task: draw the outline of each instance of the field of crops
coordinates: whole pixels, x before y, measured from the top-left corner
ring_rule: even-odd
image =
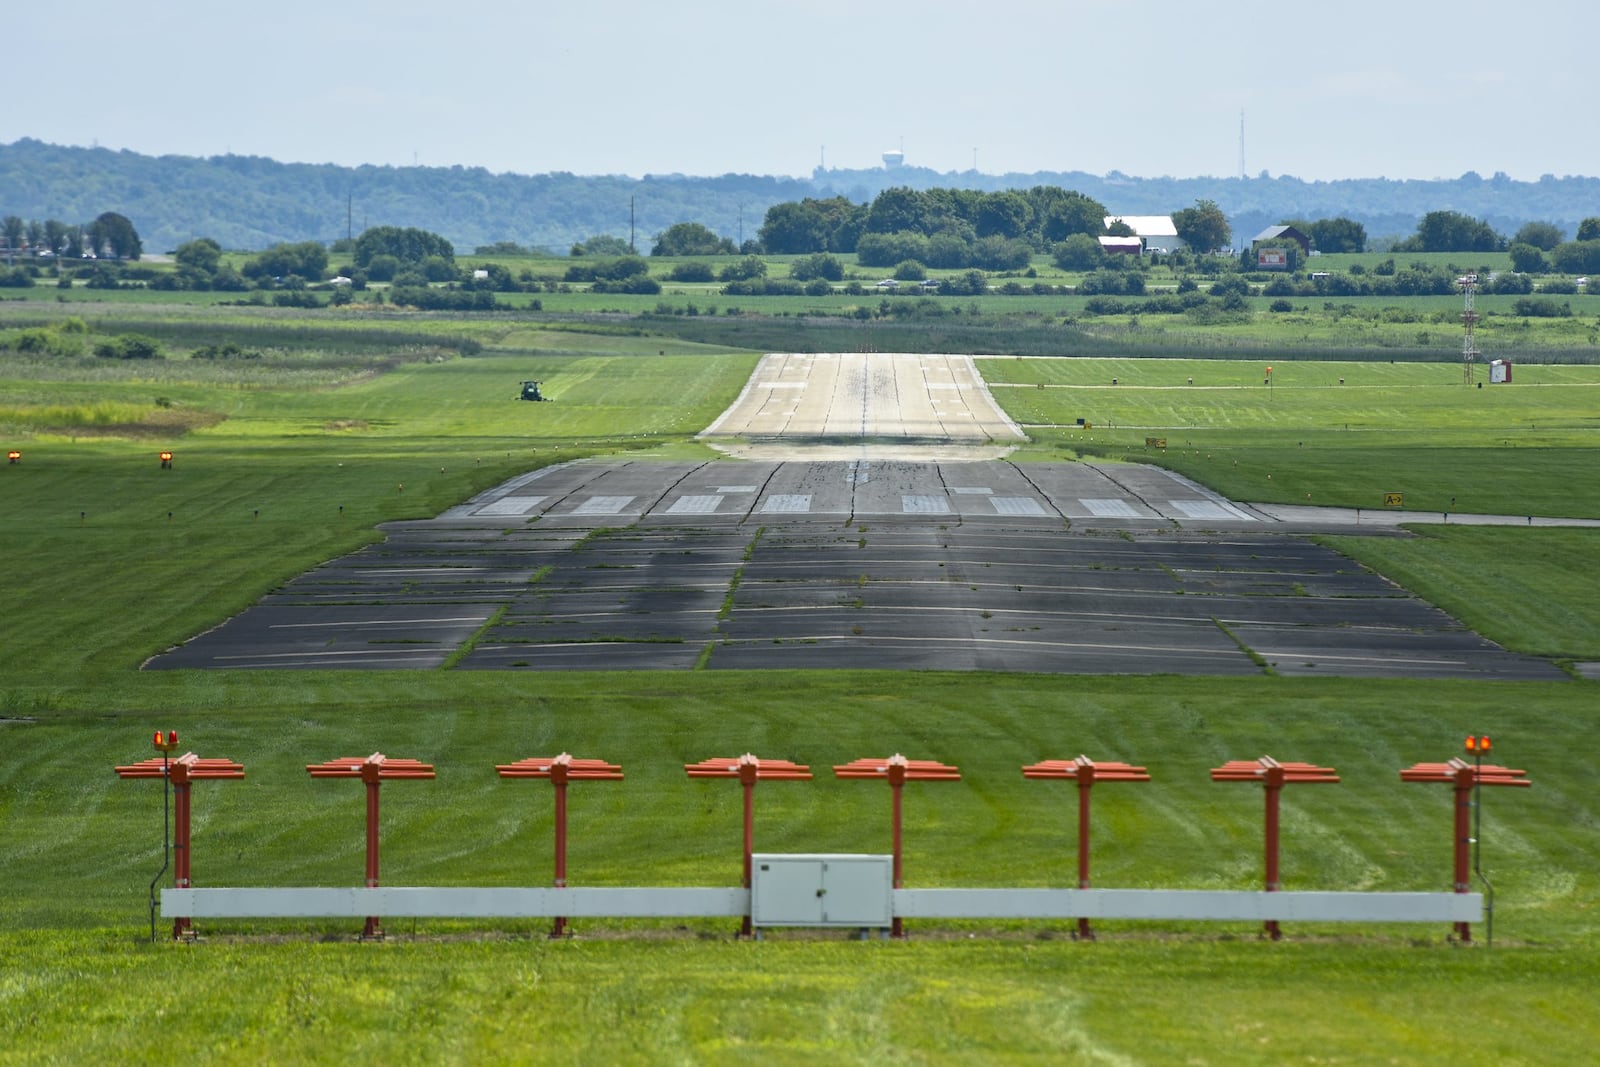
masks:
[[[1227,1063],[1585,1063],[1600,1035],[1591,995],[1600,977],[1600,815],[1591,756],[1600,731],[1594,682],[1500,683],[885,673],[138,672],[143,658],[231,615],[306,568],[376,538],[381,521],[433,514],[518,472],[587,453],[704,454],[691,438],[737,394],[759,353],[696,346],[635,327],[555,331],[533,318],[340,321],[242,310],[131,316],[119,304],[88,313],[90,337],[129,330],[160,336],[173,358],[145,363],[0,354],[0,430],[22,461],[0,468],[6,553],[0,669],[0,888],[0,1064],[211,1057],[226,1062],[710,1061]],[[626,781],[573,787],[570,879],[577,885],[735,885],[739,874],[739,789],[686,779],[683,763],[746,751],[827,766],[895,751],[960,765],[963,781],[907,787],[906,882],[916,886],[1071,885],[1071,787],[1023,780],[1020,764],[1079,754],[1147,764],[1155,780],[1096,793],[1096,885],[1249,889],[1260,880],[1260,796],[1207,780],[1209,766],[1264,754],[1337,766],[1342,784],[1285,795],[1284,874],[1289,889],[1447,889],[1449,882],[1449,791],[1399,782],[1400,767],[1455,755],[1465,734],[1486,733],[1535,786],[1485,797],[1482,856],[1496,890],[1494,948],[1450,945],[1442,927],[1294,926],[1275,944],[1247,925],[1103,923],[1096,943],[1072,942],[1066,923],[923,923],[904,944],[800,932],[740,943],[727,922],[584,921],[571,941],[549,942],[536,922],[391,922],[388,942],[361,945],[341,922],[210,922],[197,945],[148,942],[147,887],[162,864],[160,788],[116,779],[111,767],[147,757],[152,729],[178,729],[187,749],[244,762],[247,780],[196,787],[194,876],[198,885],[356,885],[361,878],[361,790],[307,778],[305,764],[376,751],[435,763],[437,781],[392,784],[383,796],[386,884],[527,885],[551,876],[549,787],[496,779],[493,764],[563,750],[622,763]],[[997,397],[1036,438],[1022,459],[1155,458],[1235,498],[1377,506],[1375,494],[1403,490],[1411,507],[1597,517],[1592,367],[1518,365],[1515,386],[1466,389],[1457,363],[1314,362],[1243,360],[983,360]],[[1593,532],[1452,527],[1410,540],[1341,539],[1356,554],[1508,645],[1569,661],[1600,659]],[[886,852],[888,791],[824,774],[758,790],[757,848],[773,851]],[[204,364],[186,353],[230,336],[263,359]],[[7,305],[0,333],[56,320]],[[555,403],[516,402],[522,378],[541,378]]]

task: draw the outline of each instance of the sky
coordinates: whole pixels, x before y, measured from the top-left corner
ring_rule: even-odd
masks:
[[[853,0],[723,0],[418,3],[408,0],[236,4],[225,0],[78,0],[20,4],[6,16],[7,61],[0,65],[0,145],[21,139],[183,156],[256,155],[288,162],[479,167],[511,173],[808,175],[816,168],[878,167],[884,150],[903,149],[907,165],[991,174],[1068,171],[1153,177],[1290,175],[1310,181],[1360,177],[1431,179],[1504,172],[1516,179],[1600,174],[1600,84],[1590,74],[1600,10],[1592,1],[1418,0],[1142,0]]]

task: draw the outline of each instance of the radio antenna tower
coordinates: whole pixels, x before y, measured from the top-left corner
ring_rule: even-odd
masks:
[[[1240,114],[1239,141],[1239,175],[1242,180],[1246,178],[1245,135],[1245,114],[1242,108]]]
[[[1475,310],[1475,292],[1478,282],[1478,276],[1474,273],[1468,273],[1457,280],[1464,293],[1464,310],[1462,315],[1465,331],[1463,350],[1463,383],[1471,387],[1474,380],[1474,367],[1479,355],[1475,337],[1475,325],[1479,317]]]

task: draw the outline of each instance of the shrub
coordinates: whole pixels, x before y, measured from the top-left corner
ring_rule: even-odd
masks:
[[[790,266],[790,277],[800,281],[810,281],[814,279],[824,279],[828,281],[842,281],[844,277],[843,263],[835,256],[825,253],[818,253],[798,259]]]
[[[766,277],[767,269],[765,262],[752,254],[724,267],[719,274],[719,279],[726,282],[735,281],[743,281]]]
[[[1554,300],[1543,298],[1525,298],[1515,301],[1513,308],[1514,314],[1523,317],[1533,317],[1552,318],[1571,317],[1573,313],[1570,304],[1565,302],[1559,304]]]
[[[877,267],[890,267],[897,263],[910,259],[926,262],[928,254],[928,241],[922,234],[909,232],[891,233],[870,233],[862,235],[856,249],[858,261],[862,266]]]
[[[716,277],[710,265],[702,262],[676,264],[668,273],[668,280],[679,282],[711,282]]]
[[[129,360],[164,359],[159,343],[153,339],[142,335],[129,333],[117,336],[94,345],[94,353],[97,357]]]
[[[1293,311],[1293,305],[1288,299],[1278,299],[1273,301],[1269,306],[1270,311],[1276,313],[1287,313]]]

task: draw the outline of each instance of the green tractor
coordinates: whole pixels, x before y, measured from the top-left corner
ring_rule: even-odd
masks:
[[[542,394],[540,380],[524,380],[522,384],[520,396],[520,400],[540,402],[550,399]]]

